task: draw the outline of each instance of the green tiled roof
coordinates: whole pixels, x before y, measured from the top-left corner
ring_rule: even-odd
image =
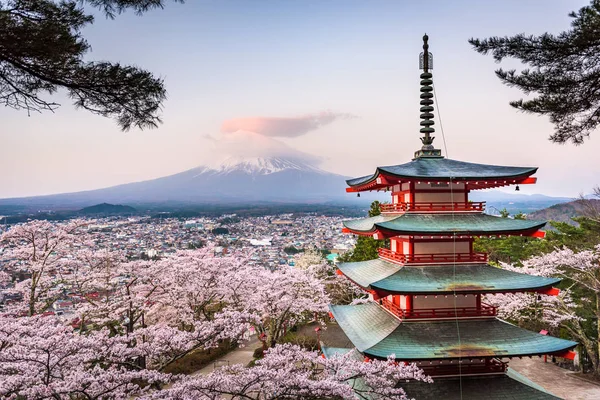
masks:
[[[386,278],[401,270],[403,266],[385,261],[381,259],[372,260],[357,262],[350,262],[338,263],[337,266],[348,278],[362,287],[367,288],[373,283]]]
[[[486,264],[429,265],[425,266],[402,266],[380,259],[359,262],[343,263],[338,264],[338,268],[350,279],[365,288],[384,290],[388,292],[404,294],[435,294],[460,293],[493,293],[526,290],[535,290],[550,287],[560,282],[560,279],[535,276],[509,271]]]
[[[400,321],[392,316],[373,302],[354,306],[344,306],[330,305],[330,310],[348,338],[354,345],[361,352],[377,344],[396,329],[400,325]]]
[[[434,321],[412,322],[400,321],[374,302],[351,306],[330,306],[332,313],[340,326],[359,351],[374,358],[385,358],[392,354],[401,361],[446,359],[451,358],[510,357],[558,353],[575,347],[578,343],[531,332],[497,319]],[[394,325],[397,327],[388,333]]]
[[[414,398],[418,400],[497,400],[560,400],[560,398],[516,380],[506,375],[493,376],[462,377],[462,379],[456,378],[440,378],[434,379],[434,383],[430,384],[425,382],[416,381],[402,382],[398,385],[405,390],[409,398]]]
[[[346,221],[343,222],[344,226],[350,229],[363,232],[367,232],[373,230],[373,226],[376,224],[390,221],[399,217],[396,215],[377,215],[379,216],[358,219]]]
[[[404,164],[390,166],[378,167],[374,174],[358,178],[352,179],[346,181],[349,186],[355,186],[369,182],[375,179],[381,172],[401,178],[414,179],[443,179],[447,180],[451,177],[454,180],[490,180],[522,178],[532,175],[537,171],[537,167],[521,167],[501,166],[471,163],[444,158],[419,158]]]
[[[416,214],[409,213],[398,216],[380,216],[347,221],[343,223],[346,228],[359,232],[373,232],[378,229],[388,230],[398,234],[437,234],[446,235],[454,233],[463,234],[507,234],[537,230],[545,225],[546,221],[522,220],[498,217],[485,214]]]

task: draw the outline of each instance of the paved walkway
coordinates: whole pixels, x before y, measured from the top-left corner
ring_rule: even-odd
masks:
[[[245,345],[246,346],[237,348],[224,355],[220,358],[212,362],[203,368],[191,374],[192,375],[200,374],[204,375],[208,374],[221,367],[226,365],[241,364],[246,365],[254,359],[253,355],[256,348],[263,346],[258,340],[255,334]]]
[[[566,400],[600,400],[600,384],[595,384],[574,376],[574,373],[556,366],[550,362],[544,363],[543,358],[525,358],[521,359],[513,359],[509,361],[509,366],[516,371],[553,394]]]

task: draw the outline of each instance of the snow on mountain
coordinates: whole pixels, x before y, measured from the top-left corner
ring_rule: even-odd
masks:
[[[251,175],[266,175],[275,173],[286,170],[290,170],[307,171],[327,174],[328,172],[322,170],[303,161],[278,157],[230,157],[221,162],[207,168],[220,174],[226,174],[234,172],[242,172]]]

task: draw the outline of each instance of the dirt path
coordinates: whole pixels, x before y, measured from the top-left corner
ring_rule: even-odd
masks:
[[[255,335],[244,347],[237,348],[229,352],[218,359],[199,370],[191,374],[192,375],[200,374],[205,375],[225,365],[241,364],[246,365],[253,360],[253,354],[255,349],[262,346]]]

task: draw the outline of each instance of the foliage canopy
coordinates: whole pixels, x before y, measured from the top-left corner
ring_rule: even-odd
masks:
[[[82,108],[102,116],[115,118],[122,131],[132,127],[153,128],[161,122],[159,115],[166,93],[163,80],[140,68],[116,63],[87,61],[86,56],[91,47],[82,34],[82,29],[94,22],[94,17],[85,11],[84,2],[100,10],[110,19],[127,10],[132,10],[138,15],[155,8],[162,8],[165,2],[161,0],[71,0],[58,1],[48,0],[0,0],[0,102],[9,107],[30,112],[52,111],[61,105],[46,98],[63,88],[78,108]]]
[[[533,98],[526,100],[522,99],[509,103],[514,107],[525,112],[548,116],[555,127],[555,132],[550,136],[550,140],[557,143],[571,142],[580,145],[600,123],[600,0],[592,0],[589,5],[569,14],[573,19],[570,30],[564,31],[557,35],[546,33],[539,36],[520,34],[514,36],[494,37],[481,40],[473,38],[468,41],[476,51],[484,55],[490,53],[497,62],[511,57],[531,67],[522,71],[497,69],[496,74],[504,84],[520,89],[525,95],[534,94]]]

